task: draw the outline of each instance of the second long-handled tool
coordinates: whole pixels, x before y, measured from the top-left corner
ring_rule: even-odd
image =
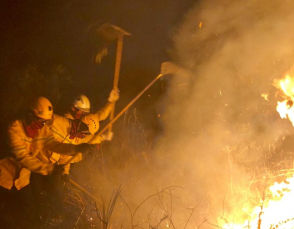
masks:
[[[152,80],[136,97],[119,112],[103,129],[93,136],[93,138],[87,143],[91,144],[95,139],[97,137],[103,134],[119,117],[125,113],[127,109],[135,103],[143,94],[145,92],[159,79],[163,76],[166,75],[171,74],[178,68],[174,68],[177,66],[171,64],[170,62],[163,62],[161,66],[161,73]],[[68,164],[70,163],[77,157],[78,153],[77,153],[67,162],[65,163]],[[171,67],[172,65],[172,69]]]

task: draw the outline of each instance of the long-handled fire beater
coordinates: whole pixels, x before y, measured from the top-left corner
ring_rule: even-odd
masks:
[[[107,40],[113,40],[117,39],[116,59],[115,64],[114,76],[113,89],[118,89],[119,76],[120,70],[121,61],[123,44],[123,40],[124,36],[130,36],[131,34],[119,27],[108,23],[104,23],[106,24],[101,25],[97,30],[98,33]],[[110,119],[111,121],[114,117],[115,103],[113,103],[113,108],[110,114]],[[108,127],[110,132],[112,131],[112,126],[111,123]]]
[[[129,109],[145,92],[159,79],[163,77],[165,75],[170,75],[179,72],[180,68],[174,64],[170,62],[163,62],[161,65],[161,73],[154,78],[141,92],[114,117],[103,129],[93,136],[93,137],[89,142],[89,144],[97,137],[103,134],[111,125]],[[94,199],[97,200],[97,198],[77,184],[77,183],[70,179],[71,183],[76,186],[82,191]],[[77,157],[78,153],[72,157],[65,165],[70,163]]]

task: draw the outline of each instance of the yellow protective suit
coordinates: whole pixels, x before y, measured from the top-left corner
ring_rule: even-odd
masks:
[[[5,158],[1,160],[0,161],[0,186],[1,186],[9,190],[11,189],[14,184],[14,182],[19,175],[20,170],[21,168],[20,164],[16,163],[16,161],[12,158]]]
[[[76,147],[70,144],[61,144],[60,142],[56,141],[52,133],[51,128],[52,122],[47,122],[38,132],[34,138],[29,137],[27,136],[24,128],[25,124],[24,120],[16,120],[9,126],[8,131],[12,153],[13,157],[4,159],[0,161],[1,176],[0,177],[0,186],[10,190],[14,183],[14,185],[18,190],[26,186],[29,182],[31,172],[35,172],[44,175],[48,175],[52,169],[52,165],[49,164],[38,159],[37,156],[45,149],[61,154],[65,153],[69,155],[73,155],[77,153],[75,148]]]
[[[71,127],[71,123],[68,119],[74,120],[74,117],[70,113],[66,113],[65,117],[54,115],[54,121],[51,129],[54,136],[57,141],[70,144],[79,145],[77,144],[87,143],[91,140],[91,144],[100,144],[103,140],[102,136],[97,136],[89,135],[84,138],[80,138],[76,137],[70,140],[69,135]],[[80,152],[68,165],[67,162],[71,160],[72,156],[62,154],[62,155],[56,153],[52,153],[45,150],[43,153],[46,155],[40,155],[40,160],[54,163],[55,162],[60,165],[65,164],[62,174],[69,174],[70,167],[70,163],[75,163],[82,160],[82,155]],[[105,120],[109,115],[113,107],[112,103],[107,102],[107,104],[101,109],[94,113],[97,115],[99,121]],[[52,155],[50,158],[50,154]]]

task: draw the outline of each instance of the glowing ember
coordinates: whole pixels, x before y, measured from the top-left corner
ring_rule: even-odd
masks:
[[[280,87],[285,95],[286,96],[292,98],[294,97],[294,78],[288,74],[284,77],[286,78],[279,81],[279,83]]]
[[[274,86],[281,90],[282,94],[281,95],[284,99],[284,101],[280,102],[278,102],[278,104],[276,108],[280,115],[280,117],[284,119],[288,118],[291,122],[294,127],[294,110],[293,106],[294,96],[294,78],[288,74],[286,74],[285,78],[274,82]]]
[[[280,183],[276,183],[272,186],[269,189],[265,195],[265,201],[261,202],[260,206],[255,208],[250,215],[251,219],[246,220],[243,224],[232,224],[234,223],[224,225],[223,228],[228,229],[254,228],[263,229],[294,228],[294,179],[293,175],[284,182]]]
[[[265,100],[269,101],[268,98],[268,93],[264,93],[261,95]]]

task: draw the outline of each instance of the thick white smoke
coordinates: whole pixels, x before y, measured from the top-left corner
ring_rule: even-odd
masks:
[[[283,77],[294,63],[294,16],[292,12],[294,1],[267,0],[256,1],[211,0],[198,2],[185,16],[174,37],[173,61],[184,69],[175,74],[164,77],[168,85],[167,93],[158,106],[161,116],[164,133],[159,139],[149,159],[143,152],[130,158],[127,164],[120,163],[120,153],[116,151],[117,165],[107,169],[112,184],[124,183],[122,194],[124,200],[117,203],[113,218],[114,226],[146,228],[211,228],[220,227],[227,222],[237,222],[248,218],[251,208],[259,205],[260,197],[267,180],[265,174],[280,168],[283,155],[278,143],[282,137],[293,132],[291,124],[288,120],[282,120],[276,111],[277,91],[272,84],[274,79]],[[113,186],[102,187],[99,193],[109,193]],[[269,102],[262,97],[262,93],[269,93]],[[273,169],[272,165],[279,165]]]
[[[169,87],[168,94],[160,106],[165,106],[164,126],[165,134],[158,144],[157,157],[161,160],[162,176],[167,185],[178,185],[194,192],[194,196],[186,195],[184,199],[191,204],[196,203],[200,198],[202,209],[190,219],[189,227],[194,228],[202,222],[206,222],[204,227],[210,227],[219,226],[226,221],[237,221],[246,218],[245,212],[240,219],[240,210],[250,204],[249,197],[249,183],[264,170],[272,170],[272,165],[280,160],[277,140],[287,132],[292,132],[292,127],[289,121],[281,120],[275,109],[277,99],[276,94],[276,88],[272,85],[274,78],[282,78],[294,63],[294,31],[292,27],[294,23],[294,16],[292,12],[294,5],[293,1],[240,1],[217,0],[213,1],[202,1],[196,4],[185,17],[174,39],[175,48],[174,53],[174,61],[190,72],[189,76],[177,72],[173,78],[169,78]],[[263,100],[261,93],[269,93],[269,101]]]

